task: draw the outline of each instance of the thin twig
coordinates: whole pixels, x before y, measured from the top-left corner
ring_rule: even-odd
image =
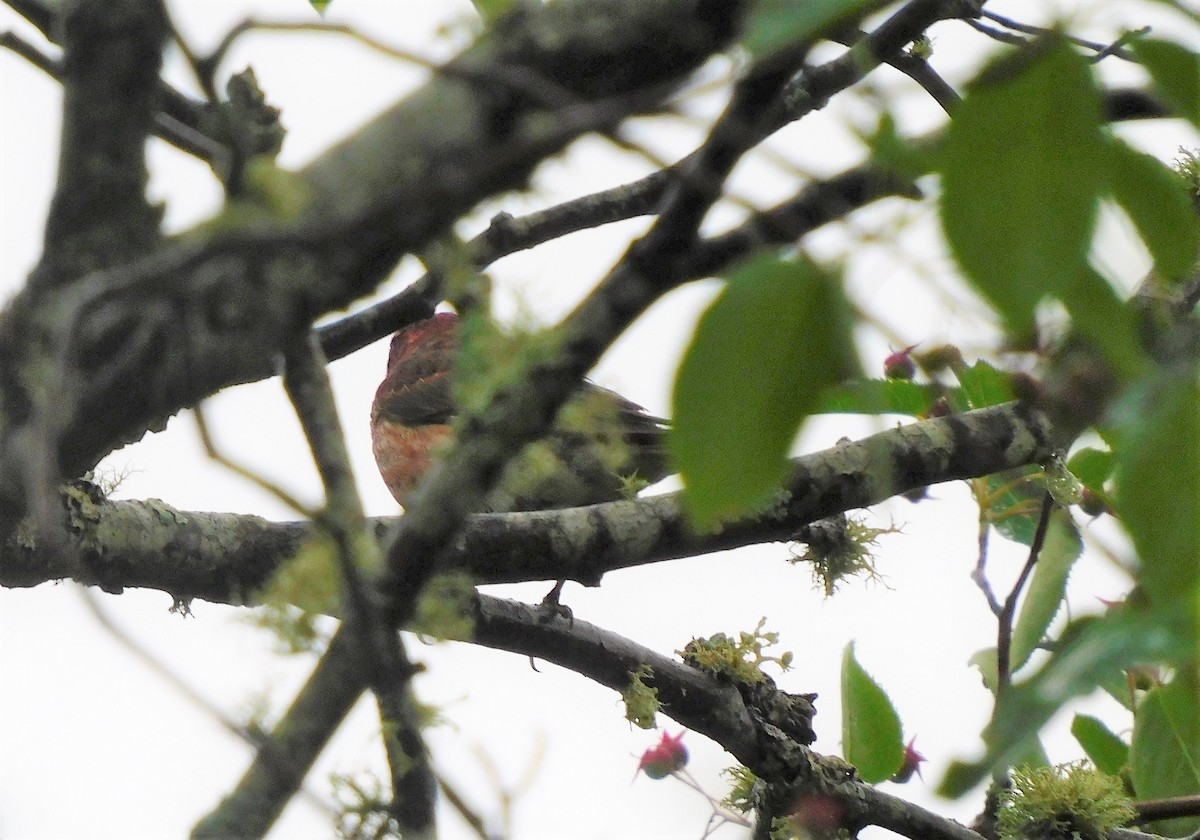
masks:
[[[1146,27],[1135,32],[1125,33],[1112,43],[1104,43],[1092,41],[1075,36],[1068,36],[1069,41],[1083,48],[1091,50],[1097,53],[1092,60],[1098,60],[1110,54],[1131,62],[1137,61],[1121,46],[1132,37],[1137,37],[1150,30]],[[1051,34],[1054,30],[1034,25],[1026,24],[984,8],[981,15],[1013,31],[1039,37]],[[1029,43],[1028,39],[1017,38],[1016,43]]]
[[[976,565],[971,575],[971,579],[982,592],[993,615],[999,618],[1003,608],[995,594],[986,575],[989,543],[990,525],[987,519],[984,507],[980,506],[980,512],[977,542],[978,546],[978,557]]]
[[[10,50],[50,76],[55,79],[59,79],[61,74],[59,61],[47,55],[12,30],[0,33],[0,47]]]
[[[494,87],[503,87],[548,106],[559,107],[577,104],[580,100],[574,93],[545,76],[529,72],[518,66],[504,65],[469,65],[457,61],[441,62],[413,51],[392,46],[344,24],[313,22],[274,22],[247,18],[232,28],[210,55],[199,61],[202,72],[213,74],[235,41],[242,35],[250,31],[307,32],[329,33],[347,36],[382,54],[444,75]]]
[[[1147,821],[1200,816],[1200,794],[1134,802],[1132,807],[1137,811],[1139,821]]]
[[[1054,504],[1053,496],[1047,491],[1044,496],[1040,516],[1027,560],[1014,586],[1006,599],[999,617],[997,640],[997,699],[1001,696],[1011,683],[1010,663],[1011,659],[1011,642],[1016,604],[1035,566],[1044,543]]]
[[[248,725],[239,723],[206,698],[181,675],[177,673],[165,662],[120,627],[89,588],[81,588],[80,593],[85,605],[102,628],[146,667],[187,700],[216,722],[224,729],[253,748],[261,747],[264,737],[262,729],[254,723]],[[328,800],[309,788],[301,787],[300,794],[307,802],[331,817],[336,816],[337,810]]]
[[[238,464],[220,450],[213,439],[203,404],[197,404],[193,410],[201,443],[207,457],[219,465],[244,479],[273,496],[289,508],[304,517],[319,522],[324,521],[326,515],[323,510],[308,507],[284,488],[248,468]]]

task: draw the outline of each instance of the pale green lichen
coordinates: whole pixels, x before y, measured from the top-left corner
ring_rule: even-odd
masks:
[[[727,677],[736,681],[750,684],[762,682],[766,677],[761,667],[767,663],[773,663],[785,671],[790,668],[793,657],[792,652],[786,651],[777,656],[766,654],[765,649],[779,643],[778,632],[763,630],[767,618],[763,617],[752,632],[740,632],[735,640],[722,632],[706,638],[693,638],[679,653],[688,664],[710,673]]]
[[[1173,165],[1174,169],[1184,182],[1186,188],[1193,202],[1200,203],[1200,150],[1181,147]]]
[[[730,810],[745,814],[752,810],[754,785],[758,781],[758,777],[747,767],[739,765],[722,770],[722,774],[730,779],[732,783],[729,793],[722,799],[720,804]]]
[[[621,692],[626,711],[625,718],[641,729],[652,729],[657,726],[656,715],[661,709],[661,702],[658,697],[657,689],[646,684],[645,679],[653,677],[653,672],[649,665],[644,664],[629,674],[630,682]]]
[[[556,330],[533,330],[531,326],[502,328],[477,308],[461,317],[460,353],[455,372],[455,398],[466,413],[479,414],[490,404],[497,391],[521,379],[535,363],[556,357],[562,340]]]
[[[1010,787],[1001,793],[998,814],[998,830],[1002,840],[1100,840],[1114,829],[1130,822],[1136,815],[1121,779],[1094,770],[1083,761],[1054,767],[1019,767],[1012,770]]]
[[[922,60],[927,60],[933,55],[933,41],[927,36],[922,36],[911,43],[907,49],[908,54],[914,58]]]
[[[360,778],[341,774],[333,774],[330,779],[335,799],[339,807],[334,823],[338,840],[382,840],[401,837],[398,823],[389,810],[389,797],[385,787],[377,777],[371,774],[360,774]]]
[[[881,579],[874,565],[874,551],[881,535],[898,532],[897,527],[875,528],[865,525],[860,519],[839,515],[812,523],[797,532],[797,539],[807,544],[806,552],[794,554],[792,562],[811,562],[814,578],[827,596],[831,596],[846,579],[864,576],[872,580]]]
[[[318,532],[301,544],[294,557],[279,568],[254,599],[263,605],[255,611],[251,619],[252,623],[274,634],[279,652],[289,654],[311,652],[327,641],[327,634],[317,625],[321,615],[338,616],[341,600],[341,584],[335,544],[330,538]]]

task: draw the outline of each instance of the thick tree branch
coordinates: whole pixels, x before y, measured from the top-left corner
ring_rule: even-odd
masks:
[[[760,516],[726,525],[720,532],[698,535],[688,527],[677,493],[567,510],[473,516],[445,554],[446,568],[466,570],[479,584],[566,578],[594,586],[609,571],[765,542],[790,540],[800,526],[840,512],[870,506],[905,491],[942,482],[979,476],[1045,460],[1052,450],[1051,435],[1043,419],[1012,404],[912,423],[796,459],[791,481],[792,496]],[[194,598],[230,604],[257,604],[256,594],[314,533],[311,522],[272,523],[254,516],[178,511],[158,501],[107,501],[82,483],[67,490],[69,552],[46,552],[34,535],[23,532],[3,547],[0,586],[30,586],[64,577],[115,592],[130,586],[159,589],[184,602]],[[387,517],[373,523],[380,538],[396,520]]]
[[[150,134],[158,104],[158,77],[162,48],[168,33],[166,15],[160,1],[129,0],[102,4],[82,2],[67,3],[61,22],[64,50],[62,62],[64,109],[57,184],[46,226],[42,260],[29,279],[30,287],[59,286],[90,270],[116,265],[145,253],[157,243],[160,211],[150,206],[144,195],[148,176],[144,156],[145,138]]]

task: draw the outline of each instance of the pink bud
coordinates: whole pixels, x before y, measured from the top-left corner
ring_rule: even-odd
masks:
[[[901,767],[891,779],[892,782],[902,784],[908,782],[912,777],[914,773],[923,780],[920,769],[920,764],[927,759],[914,748],[915,737],[910,740],[905,749],[904,759]]]
[[[909,380],[915,375],[916,365],[910,353],[918,346],[913,344],[900,351],[894,352],[887,356],[884,361],[884,373],[887,378]]]
[[[688,761],[688,753],[686,748],[681,742],[683,731],[674,737],[665,731],[660,742],[644,752],[639,762],[638,769],[644,772],[650,779],[661,779],[672,773],[682,769]]]

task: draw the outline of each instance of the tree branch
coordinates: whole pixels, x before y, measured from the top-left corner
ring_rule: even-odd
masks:
[[[325,486],[327,514],[320,525],[332,539],[340,562],[343,626],[357,641],[369,664],[366,678],[376,698],[391,776],[393,802],[390,810],[404,836],[418,838],[434,836],[437,783],[420,727],[420,715],[410,679],[415,672],[399,636],[384,624],[371,595],[370,582],[364,571],[379,567],[380,555],[377,541],[363,538],[367,525],[354,480],[324,358],[314,333],[309,333],[291,347],[285,357],[284,385],[300,419]],[[258,812],[279,813],[296,791],[281,786],[275,793],[280,802],[255,801]],[[236,807],[236,797],[227,806]]]
[[[166,15],[160,1],[126,0],[103,4],[69,3],[62,16],[64,112],[57,185],[46,226],[43,257],[28,281],[31,287],[61,286],[83,272],[120,263],[146,253],[157,243],[161,212],[146,201],[145,188],[148,177],[143,153],[145,140],[151,132],[158,101],[158,77],[162,49],[168,33]]]
[[[870,506],[909,489],[1001,471],[1044,460],[1052,452],[1051,435],[1042,418],[1012,404],[911,423],[797,459],[790,483],[792,496],[759,517],[728,524],[717,533],[695,534],[688,526],[676,493],[567,510],[473,515],[445,554],[446,569],[465,569],[478,584],[567,578],[593,586],[609,571],[765,542],[790,540],[798,527],[839,512]],[[67,529],[73,539],[67,552],[47,552],[35,533],[21,532],[0,549],[0,585],[18,588],[64,578],[118,592],[127,586],[159,589],[184,602],[194,598],[229,604],[253,604],[274,573],[312,536],[313,525],[305,522],[272,523],[255,516],[178,511],[159,501],[105,501],[95,488],[76,483],[66,491]],[[380,539],[397,520],[387,517],[373,522]]]
[[[558,618],[549,621],[537,608],[481,594],[476,600],[474,642],[556,663],[619,692],[628,687],[632,673],[647,665],[650,673],[645,682],[657,690],[663,712],[679,723],[713,739],[770,786],[777,787],[776,797],[788,803],[779,813],[788,814],[803,795],[829,796],[844,808],[843,824],[854,829],[875,824],[909,837],[936,840],[980,840],[980,835],[958,824],[859,781],[849,765],[839,759],[827,759],[807,749],[814,736],[799,710],[812,707],[777,689],[767,681],[760,691],[751,691],[643,647],[626,638],[583,621]],[[779,717],[779,709],[791,708],[791,716]]]

